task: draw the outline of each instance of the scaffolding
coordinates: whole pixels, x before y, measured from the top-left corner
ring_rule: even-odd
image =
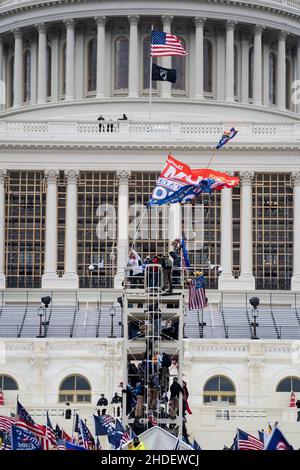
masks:
[[[167,356],[177,368],[178,383],[182,386],[183,341],[184,321],[184,271],[180,269],[173,269],[172,276],[172,285],[169,291],[163,290],[164,279],[162,265],[150,264],[145,267],[145,274],[138,276],[131,276],[126,273],[124,285],[123,301],[124,309],[124,333],[123,414],[123,426],[132,425],[137,418],[146,430],[154,424],[168,429],[174,434],[182,437],[183,411],[183,400],[182,393],[179,394],[178,410],[168,409],[168,403],[165,399],[165,394],[169,392],[170,382],[170,367],[162,367],[162,358]],[[132,392],[137,383],[144,384],[144,389],[141,395],[137,397],[137,407],[127,401],[132,400]]]

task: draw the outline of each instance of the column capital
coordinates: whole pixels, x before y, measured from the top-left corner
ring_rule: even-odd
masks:
[[[281,41],[286,41],[286,39],[288,35],[288,34],[285,30],[281,30],[280,32],[279,30],[278,39]]]
[[[128,15],[128,20],[130,25],[133,25],[137,26],[139,22],[140,16],[138,15]]]
[[[215,26],[215,30],[217,35],[224,35],[225,31],[225,29],[224,24],[220,23]]]
[[[15,39],[21,39],[23,35],[23,30],[22,32],[21,28],[15,28],[15,30],[14,28],[12,32],[13,34]]]
[[[300,172],[296,172],[292,173],[292,183],[294,187],[300,187]]]
[[[165,16],[164,14],[161,18],[163,26],[171,26],[172,20],[173,20],[173,16]]]
[[[203,27],[207,19],[208,18],[202,17],[194,17],[194,23],[196,27],[197,29],[197,27],[201,27],[201,26]]]
[[[65,170],[65,175],[67,182],[67,184],[71,183],[77,184],[79,177],[79,172],[80,171],[71,169],[72,170]]]
[[[98,16],[100,17],[95,17],[95,20],[97,24],[97,26],[105,26],[107,22],[107,17],[105,16]]]
[[[258,25],[257,24],[254,28],[254,34],[257,35],[262,35],[263,31],[264,31],[265,27]]]
[[[131,171],[129,170],[117,170],[116,173],[117,178],[119,183],[122,182],[128,182],[131,176]]]
[[[236,24],[237,26],[237,21],[227,20],[226,21],[226,31],[234,31]]]
[[[36,24],[35,26],[38,31],[39,35],[40,34],[46,33],[47,29],[47,25],[44,23],[38,23],[40,24]]]
[[[0,184],[4,184],[5,181],[7,177],[7,170],[5,169],[0,169]]]
[[[246,171],[244,172],[240,172],[240,180],[242,184],[243,185],[251,185],[254,177],[254,173],[252,172]]]
[[[48,184],[51,183],[57,183],[57,181],[59,177],[59,171],[57,170],[51,169],[49,170],[45,170],[44,175],[46,180]]]
[[[73,30],[75,29],[76,21],[73,19],[67,19],[69,20],[64,20],[63,23],[65,24],[67,31],[68,29]]]

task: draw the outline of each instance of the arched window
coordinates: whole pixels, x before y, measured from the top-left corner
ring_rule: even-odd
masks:
[[[46,89],[47,97],[51,97],[51,66],[52,56],[51,58],[52,53],[51,46],[49,45],[47,45],[46,52],[46,78],[47,82]]]
[[[223,376],[215,376],[208,380],[204,386],[203,395],[203,402],[206,403],[221,402],[225,402],[230,404],[234,404],[236,397],[235,388],[232,382],[227,378]]]
[[[17,383],[14,379],[9,376],[5,375],[0,375],[0,389],[3,390],[11,391],[12,390],[18,390],[19,388]]]
[[[12,107],[14,103],[14,55],[12,55],[8,58],[7,77],[7,101],[8,107]]]
[[[26,102],[30,102],[31,94],[31,53],[30,49],[27,49],[24,53],[23,57],[24,63],[23,68],[24,66],[24,82],[23,97],[23,101]]]
[[[277,82],[276,78],[277,70],[277,59],[276,55],[272,50],[269,55],[269,104],[276,104],[276,90]]]
[[[146,36],[143,41],[143,90],[149,90],[150,70],[150,36]],[[152,88],[156,90],[157,88],[157,81],[152,81]],[[157,58],[153,57],[152,62],[156,64],[157,62]]]
[[[177,73],[176,77],[176,83],[172,83],[172,89],[175,90],[186,91],[186,56],[172,56],[172,69],[176,69]],[[181,38],[180,39],[180,40],[184,49],[186,49],[185,40]]]
[[[61,84],[62,82],[61,88],[61,92],[62,96],[65,96],[66,92],[66,43],[64,43],[63,47],[62,45],[61,56],[61,71],[62,69],[61,78],[62,76]]]
[[[292,61],[290,57],[287,57],[286,60],[286,109],[292,109],[291,97],[292,81]]]
[[[88,92],[96,91],[97,68],[97,38],[93,38],[89,40],[88,45]]]
[[[213,84],[212,80],[213,74],[213,46],[211,41],[207,39],[204,39],[203,47],[204,47],[203,53],[204,55],[204,92],[208,93],[212,93],[213,91]]]
[[[249,50],[248,65],[249,76],[248,77],[248,95],[250,100],[253,100],[254,96],[253,90],[254,86],[254,49],[252,46]]]
[[[128,72],[129,50],[129,42],[127,37],[122,36],[116,39],[115,44],[115,90],[126,91],[128,90]]]
[[[277,384],[276,392],[300,392],[300,378],[296,377],[287,377],[279,382],[278,386]]]
[[[88,382],[83,376],[79,375],[72,375],[63,380],[63,381],[59,388],[59,402],[91,402],[91,388]]]

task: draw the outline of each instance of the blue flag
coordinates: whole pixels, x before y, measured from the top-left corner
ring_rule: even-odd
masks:
[[[94,415],[95,429],[95,435],[97,436],[113,434],[115,431],[115,429],[112,425],[113,421],[114,423],[114,418],[110,417],[112,416],[106,415],[98,416]]]
[[[293,450],[293,448],[288,442],[280,430],[276,427],[274,429],[265,449],[266,450]]]
[[[196,450],[202,450],[201,446],[200,446],[196,440],[194,438],[193,444],[193,448]]]
[[[28,450],[32,451],[33,450],[42,450],[41,444],[39,440],[33,433],[26,429],[21,428],[15,425],[12,425],[12,450],[21,450],[23,451]]]
[[[76,445],[70,442],[66,441],[65,444],[66,451],[67,450],[83,451],[88,450],[84,448],[84,447]]]
[[[222,136],[219,142],[216,147],[218,149],[222,147],[227,144],[227,142],[234,138],[237,134],[238,132],[234,127],[229,130],[231,131],[224,131]]]
[[[184,262],[182,263],[182,267],[190,268],[190,262],[188,252],[185,243],[184,239],[181,240],[182,259],[181,261]],[[183,265],[184,264],[184,267]]]
[[[123,438],[123,433],[118,431],[113,432],[115,433],[108,434],[108,439],[109,443],[115,447],[116,448],[120,447],[122,436]]]
[[[31,425],[33,426],[35,423],[31,416],[30,415],[26,410],[20,403],[17,399],[17,414],[21,420],[25,421],[26,424]]]

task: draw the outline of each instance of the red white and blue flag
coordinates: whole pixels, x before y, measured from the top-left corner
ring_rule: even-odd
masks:
[[[231,188],[237,186],[239,182],[239,178],[230,176],[230,175],[209,169],[192,169],[186,164],[175,159],[173,156],[169,155],[167,159],[165,167],[159,177],[157,181],[151,197],[148,203],[148,206],[162,205],[168,203],[187,203],[193,201],[195,197],[202,193],[210,193],[216,190],[220,190],[225,187]]]
[[[184,48],[180,40],[177,36],[168,33],[157,31],[152,31],[151,38],[151,57],[176,56],[183,56],[188,55]]]
[[[205,280],[203,275],[201,275],[191,280],[189,287],[189,310],[195,310],[204,309],[207,305],[207,301],[205,293]]]
[[[261,440],[239,429],[237,431],[237,450],[264,450],[264,445],[261,441]]]
[[[293,450],[293,448],[288,442],[281,431],[276,427],[275,427],[271,435],[265,448],[265,450]]]

